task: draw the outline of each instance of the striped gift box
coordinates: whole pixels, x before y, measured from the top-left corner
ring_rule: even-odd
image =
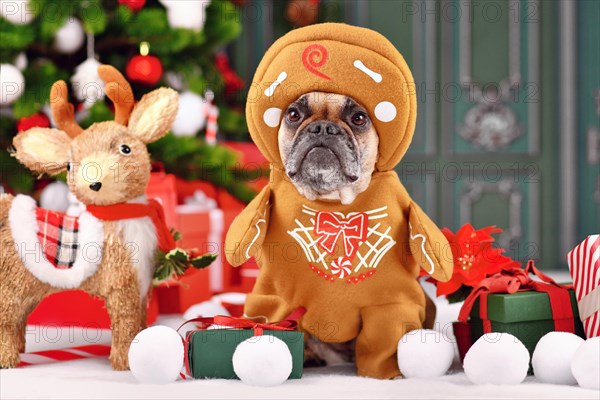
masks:
[[[587,338],[600,336],[600,235],[589,235],[585,240],[574,248],[567,256],[570,273],[572,277],[577,298],[580,317],[583,323]]]

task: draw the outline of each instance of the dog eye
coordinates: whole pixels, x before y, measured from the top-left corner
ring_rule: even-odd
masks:
[[[293,108],[290,109],[286,111],[286,119],[289,121],[287,122],[293,123],[298,122],[301,118],[301,116],[298,110]]]
[[[120,153],[124,155],[130,155],[131,153],[131,148],[127,145],[125,144],[121,144],[119,148]]]
[[[367,116],[362,112],[358,112],[354,114],[353,114],[351,118],[351,122],[355,125],[358,126],[362,126],[366,124],[368,119],[367,120]]]

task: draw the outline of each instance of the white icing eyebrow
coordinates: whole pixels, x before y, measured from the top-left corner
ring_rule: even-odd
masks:
[[[265,96],[271,97],[274,93],[274,92],[278,85],[280,85],[287,77],[287,73],[284,71],[279,74],[279,75],[275,81],[264,91]]]
[[[355,60],[353,65],[358,69],[366,74],[373,79],[376,83],[380,83],[382,80],[382,75],[372,70],[365,66],[363,62],[359,60]]]

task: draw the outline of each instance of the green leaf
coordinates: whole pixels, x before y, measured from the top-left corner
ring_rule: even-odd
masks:
[[[0,54],[3,63],[8,62],[10,58],[12,58],[19,52],[25,50],[25,48],[35,40],[35,31],[33,25],[14,25],[2,18],[0,18],[0,30],[1,34],[0,45]]]
[[[50,88],[54,82],[61,79],[67,79],[68,75],[63,71],[58,69],[56,65],[51,62],[48,61],[44,62],[39,62],[28,68],[24,71],[25,83],[25,90],[23,94],[13,105],[13,109],[14,117],[17,119],[31,115],[37,112],[45,104],[49,102]]]
[[[473,289],[472,287],[467,286],[463,284],[458,290],[446,296],[450,304],[464,301],[469,294],[470,294]]]
[[[108,106],[105,101],[97,101],[88,111],[90,115],[79,123],[85,130],[94,123],[99,122],[110,120],[114,119],[114,114]]]
[[[216,259],[218,255],[210,254],[206,254],[208,255],[203,255],[190,260],[190,263],[193,268],[200,269],[205,268],[212,264]]]

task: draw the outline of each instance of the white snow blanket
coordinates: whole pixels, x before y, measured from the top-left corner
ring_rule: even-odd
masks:
[[[245,398],[252,399],[455,399],[600,399],[600,392],[582,389],[576,386],[542,384],[530,375],[523,384],[514,386],[474,385],[466,377],[457,361],[449,374],[441,378],[428,380],[402,379],[385,381],[356,377],[352,365],[346,365],[323,368],[307,369],[302,379],[288,381],[280,386],[269,388],[258,388],[245,385],[239,381],[217,380],[196,380],[180,381],[163,386],[138,383],[129,371],[117,372],[112,370],[107,359],[88,359],[0,371],[0,399],[30,398],[81,399],[186,399]],[[42,327],[28,327],[27,350],[32,351],[62,348],[92,343],[110,343],[110,333],[106,331],[95,331],[91,329]],[[437,299],[439,324],[442,329],[456,319],[460,305],[448,305],[446,301]],[[183,319],[178,316],[160,316],[159,324],[177,327]],[[552,275],[559,282],[570,281],[567,273]]]

